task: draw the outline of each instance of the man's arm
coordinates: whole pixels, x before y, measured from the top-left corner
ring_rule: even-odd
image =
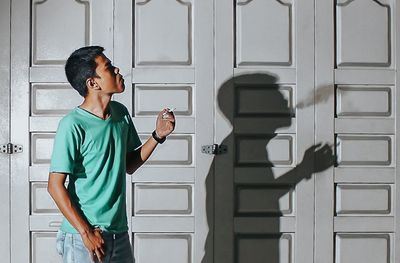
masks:
[[[64,216],[80,234],[85,245],[89,251],[92,260],[95,253],[99,260],[102,260],[105,254],[103,247],[104,242],[101,235],[98,231],[93,230],[91,226],[87,223],[74,206],[66,189],[64,185],[66,178],[67,174],[61,173],[49,173],[48,184],[47,190]]]
[[[133,174],[150,156],[156,147],[158,143],[151,135],[150,137],[141,147],[136,150],[132,152],[127,153],[126,160],[126,170],[128,174]]]
[[[126,156],[126,170],[128,174],[133,174],[133,172],[137,170],[150,156],[154,150],[158,143],[151,135],[150,137],[141,147],[136,150],[132,152],[128,152]],[[168,111],[168,109],[163,109],[158,115],[156,122],[156,132],[159,137],[162,138],[166,137],[171,134],[175,127],[175,117],[173,113]]]

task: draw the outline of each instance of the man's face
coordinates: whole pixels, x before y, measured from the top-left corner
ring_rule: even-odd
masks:
[[[119,68],[113,66],[110,60],[104,55],[96,56],[95,62],[97,63],[96,72],[97,76],[93,78],[96,83],[100,86],[102,93],[110,94],[119,93],[123,92],[125,88],[124,80],[121,74],[119,74]]]

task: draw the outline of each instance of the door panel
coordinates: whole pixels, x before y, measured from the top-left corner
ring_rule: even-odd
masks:
[[[193,44],[192,33],[194,25],[193,1],[180,1],[168,0],[166,1],[136,1],[135,6],[135,36],[135,52],[134,67],[149,65],[157,66],[164,65],[178,65],[189,66],[193,65]]]
[[[82,97],[73,89],[72,90],[70,85],[66,83],[36,83],[32,84],[31,91],[31,115],[41,117],[61,116],[68,113],[72,109],[82,101]],[[35,120],[43,119],[41,118],[36,118]],[[48,100],[52,97],[51,101]],[[67,100],[64,98],[70,98]]]
[[[292,34],[293,30],[293,1],[237,1],[236,10],[236,61],[237,67],[249,65],[259,66],[264,65],[276,65],[289,66],[293,65],[293,46],[294,38]]]
[[[32,66],[45,65],[64,65],[66,59],[70,54],[74,50],[81,46],[89,44],[90,40],[90,8],[89,1],[64,1],[60,0],[46,1],[37,1],[33,0],[31,14],[32,18],[32,45],[31,54]],[[58,28],[63,28],[63,30],[53,30]],[[66,22],[69,26],[65,27]]]
[[[177,233],[175,234],[167,233],[169,234],[157,233],[139,233],[135,235],[134,243],[136,244],[135,248],[135,252],[136,256],[135,261],[142,262],[155,263],[160,262],[161,256],[165,262],[174,262],[181,263],[192,262],[193,256],[193,234],[181,234]],[[158,252],[154,253],[149,253],[146,251],[154,251],[156,247]]]
[[[33,263],[47,262],[54,263],[60,262],[60,257],[55,249],[48,249],[55,246],[56,238],[56,232],[32,232],[31,235],[32,248],[31,261]]]
[[[390,67],[392,59],[392,30],[391,32],[393,6],[390,2],[385,0],[381,1],[358,1],[338,0],[336,4],[336,44],[337,54],[336,52],[337,67],[355,66],[366,67]],[[364,19],[366,13],[372,19]]]

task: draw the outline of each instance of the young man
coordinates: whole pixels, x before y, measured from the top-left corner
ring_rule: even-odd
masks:
[[[126,172],[131,174],[143,164],[149,157],[158,143],[162,143],[169,134],[175,129],[175,115],[167,109],[163,109],[158,115],[156,122],[156,128],[150,138],[142,146],[128,111],[125,106],[115,101],[111,101],[112,94],[124,92],[124,80],[119,71],[103,53],[104,48],[97,46],[88,46],[74,51],[68,59],[65,68],[68,81],[84,98],[83,103],[75,108],[60,121],[55,138],[49,173],[48,186],[48,191],[52,197],[65,218],[60,229],[57,234],[57,249],[64,262],[76,262],[83,263],[96,261],[121,263],[134,261],[128,235],[127,217],[126,212],[125,180]],[[69,178],[68,188],[64,186],[67,174]]]

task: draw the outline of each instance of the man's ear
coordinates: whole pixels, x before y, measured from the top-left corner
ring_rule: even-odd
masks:
[[[91,89],[96,90],[100,89],[100,88],[96,82],[95,82],[93,78],[88,78],[86,81],[86,85],[88,89]]]

